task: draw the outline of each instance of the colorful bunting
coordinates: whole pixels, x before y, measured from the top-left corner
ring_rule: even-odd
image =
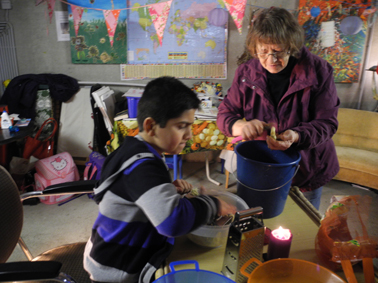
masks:
[[[160,45],[162,45],[162,41],[172,2],[172,0],[169,0],[165,2],[147,5],[152,21],[156,30]],[[235,23],[240,35],[242,32],[242,26],[247,0],[223,0],[223,1]],[[111,45],[113,47],[114,36],[118,21],[119,14],[122,9],[115,10],[102,10],[103,12],[107,27]],[[71,6],[74,22],[75,33],[77,37],[84,8],[76,5],[70,4]],[[51,23],[56,0],[35,0],[37,5],[43,2],[47,2],[49,15]]]
[[[104,15],[107,27],[109,37],[112,48],[113,47],[114,37],[115,31],[117,26],[119,14],[120,14],[120,10],[119,9],[117,10],[103,10]]]
[[[165,27],[167,22],[172,0],[168,0],[168,1],[160,3],[146,5],[148,8],[158,36],[160,44],[161,46]],[[247,0],[223,0],[223,1],[235,23],[240,35],[242,32],[242,26]],[[113,46],[113,39],[120,11],[125,9],[118,9],[120,10],[103,10],[105,19],[108,27],[108,34],[111,39],[111,43]],[[84,8],[71,4],[74,18],[75,30],[77,36],[77,34],[81,18]],[[41,3],[46,2],[48,6],[50,20],[50,24],[52,17],[56,0],[35,0],[36,7]],[[366,16],[372,13],[376,12],[376,8],[369,5],[365,12],[362,16]],[[63,0],[58,0],[64,3],[67,3]],[[360,6],[355,8],[361,8]],[[256,7],[255,5],[250,5]],[[125,8],[130,9],[132,8]]]
[[[164,34],[164,30],[167,22],[172,0],[166,2],[154,4],[150,4],[149,7],[149,12],[155,27],[159,41],[161,47],[162,44],[162,39]]]
[[[35,0],[35,6],[37,6],[46,0]]]
[[[242,24],[244,16],[245,9],[247,0],[223,0],[230,14],[233,19],[240,34],[242,33]]]
[[[48,11],[49,15],[50,23],[51,24],[53,14],[55,5],[55,0],[47,0]]]
[[[74,21],[74,25],[76,37],[78,35],[78,31],[79,29],[80,23],[84,9],[81,7],[73,5],[71,5],[72,12]]]

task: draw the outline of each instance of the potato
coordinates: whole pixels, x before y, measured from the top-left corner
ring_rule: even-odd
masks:
[[[270,135],[273,139],[277,140],[276,131],[275,127],[272,126],[270,130]]]

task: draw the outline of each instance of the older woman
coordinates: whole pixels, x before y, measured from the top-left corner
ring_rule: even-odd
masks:
[[[324,60],[310,53],[304,46],[304,35],[303,30],[293,15],[285,9],[272,7],[264,10],[253,20],[246,39],[244,52],[238,61],[238,65],[232,85],[220,106],[217,121],[218,128],[228,136],[241,136],[245,140],[266,139],[269,148],[275,150],[285,150],[290,147],[297,149],[301,155],[300,168],[292,182],[292,186],[298,186],[311,203],[319,209],[322,186],[328,182],[337,174],[339,167],[334,144],[331,138],[335,133],[338,126],[337,115],[339,104],[333,77],[333,68]],[[275,126],[277,133],[277,140],[266,134],[266,127]]]

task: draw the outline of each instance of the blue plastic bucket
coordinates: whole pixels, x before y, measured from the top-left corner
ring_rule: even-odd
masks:
[[[284,151],[276,150],[272,150],[268,148],[266,141],[248,141],[240,143],[236,146],[235,150],[237,157],[237,193],[250,207],[263,206],[263,218],[271,218],[279,215],[283,211],[290,188],[292,179],[299,168],[298,164],[301,158],[299,152],[291,148]]]
[[[198,262],[194,260],[187,260],[185,261],[178,261],[170,263],[169,265],[172,272],[165,275],[152,282],[155,283],[205,283],[209,282],[224,283],[236,283],[227,277],[217,273],[209,271],[204,270],[200,270],[199,267]],[[176,271],[174,268],[175,265],[181,265],[184,264],[194,264],[196,269],[185,269]]]

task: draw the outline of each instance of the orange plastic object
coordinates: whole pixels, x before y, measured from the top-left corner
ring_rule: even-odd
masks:
[[[8,106],[6,105],[0,105],[0,112],[3,112],[4,110],[9,113],[8,108]]]
[[[378,256],[377,248],[378,242],[377,237],[369,225],[369,217],[374,217],[373,215],[369,215],[372,198],[369,196],[362,196],[357,195],[353,196],[347,196],[331,204],[327,210],[316,237],[315,244],[317,255],[326,266],[334,270],[342,268],[349,283],[353,283],[357,282],[354,274],[352,265],[362,260],[365,278],[365,282],[370,283],[374,282],[374,272],[372,259]]]
[[[343,279],[328,269],[317,264],[307,261],[298,259],[286,258],[275,259],[263,263],[255,258],[252,258],[243,265],[240,271],[242,274],[248,278],[248,283],[274,283],[279,282],[302,283],[316,283],[320,282],[325,283],[346,283]],[[246,270],[253,262],[259,264],[250,274]]]
[[[340,263],[341,260],[351,260],[353,262],[359,261],[365,258],[374,258],[378,256],[376,249],[378,238],[371,232],[369,233],[368,225],[370,216],[369,213],[371,202],[371,197],[367,196],[348,196],[336,202],[332,203],[326,212],[316,237],[316,251],[319,257],[326,262]]]

